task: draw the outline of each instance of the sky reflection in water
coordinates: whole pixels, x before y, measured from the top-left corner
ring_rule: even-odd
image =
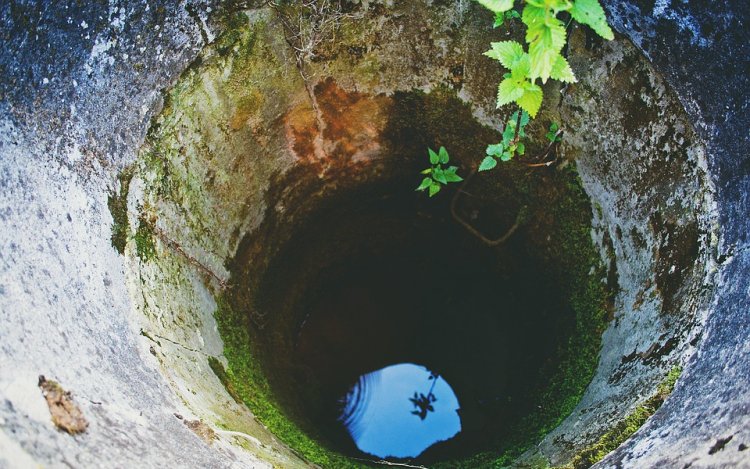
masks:
[[[452,389],[442,377],[429,379],[436,376],[424,367],[409,363],[390,366],[363,376],[347,395],[344,410],[340,419],[346,427],[360,451],[382,458],[390,457],[401,458],[416,457],[434,443],[451,438],[461,430],[460,418],[457,412],[459,403]]]

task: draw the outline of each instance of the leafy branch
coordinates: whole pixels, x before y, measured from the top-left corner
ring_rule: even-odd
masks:
[[[543,84],[550,78],[567,83],[575,83],[577,79],[569,63],[562,53],[567,41],[566,25],[558,18],[558,14],[567,13],[572,19],[589,26],[604,39],[613,40],[614,35],[606,20],[605,13],[598,0],[525,0],[521,14],[514,10],[515,0],[476,0],[495,14],[494,27],[502,26],[506,21],[519,18],[527,28],[525,36],[526,47],[519,42],[510,40],[491,43],[491,49],[483,54],[496,60],[508,71],[498,86],[496,108],[501,108],[514,102],[521,108],[513,114],[504,129],[501,142],[486,147],[486,155],[477,168],[473,169],[454,196],[451,203],[451,214],[459,223],[485,243],[494,246],[507,240],[519,226],[525,209],[521,209],[514,225],[500,238],[493,240],[488,238],[459,216],[456,211],[457,200],[464,188],[477,172],[489,170],[497,166],[498,161],[510,161],[516,154],[524,156],[526,149],[521,139],[525,137],[524,127],[537,115],[543,101],[543,91],[538,80]],[[448,163],[448,153],[442,146],[438,155],[429,148],[431,167],[421,172],[427,175],[416,190],[429,190],[430,197],[439,192],[443,185],[463,180],[456,174],[455,165],[445,169],[441,166]],[[546,135],[549,142],[533,161],[520,163],[527,167],[548,167],[557,160],[555,149],[562,137],[562,131],[557,123],[553,123]],[[556,156],[551,160],[546,160],[551,154]]]
[[[525,144],[519,140],[526,136],[523,129],[530,119],[529,114],[525,111],[516,111],[507,124],[503,133],[503,140],[499,143],[489,145],[486,150],[487,155],[480,164],[478,171],[485,171],[494,168],[497,164],[497,157],[502,161],[510,161],[517,153],[522,156],[525,152]]]
[[[497,93],[497,109],[514,102],[524,111],[519,115],[517,111],[506,125],[502,143],[489,145],[486,151],[487,155],[479,166],[480,171],[489,170],[497,165],[497,159],[508,162],[515,154],[524,155],[524,146],[518,139],[523,136],[522,127],[539,112],[543,99],[543,91],[537,80],[543,84],[550,78],[567,83],[575,83],[577,79],[562,51],[567,41],[566,27],[557,15],[566,12],[578,22],[589,25],[598,34],[609,41],[615,37],[607,23],[605,13],[598,0],[525,0],[525,5],[520,16],[514,9],[515,0],[476,0],[495,14],[495,27],[503,24],[506,19],[519,18],[527,27],[525,40],[528,45],[528,52],[518,41],[503,41],[491,43],[491,49],[483,54],[500,62],[509,72],[504,74]],[[528,167],[550,166],[555,160],[547,162],[542,161],[562,138],[555,122],[547,135],[551,142],[544,151],[540,163],[522,163]]]
[[[562,56],[562,51],[567,41],[565,24],[556,16],[563,12],[567,12],[578,22],[589,25],[603,38],[611,40],[615,36],[606,21],[605,12],[597,0],[526,0],[520,18],[527,27],[525,38],[528,48],[527,52],[521,43],[514,41],[504,41],[491,43],[491,49],[484,54],[497,60],[508,70],[498,88],[497,109],[514,101],[533,118],[541,106],[543,95],[541,87],[536,83],[538,78],[543,84],[550,78],[569,83],[578,81],[566,58]],[[510,13],[514,6],[514,0],[476,0],[496,15],[495,25],[498,25],[498,15],[508,18],[518,17]]]

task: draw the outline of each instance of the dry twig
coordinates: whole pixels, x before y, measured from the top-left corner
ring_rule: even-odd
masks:
[[[456,207],[457,201],[460,194],[464,192],[464,189],[476,174],[478,169],[475,167],[456,192],[452,199],[450,206],[450,212],[453,218],[463,226],[471,233],[480,239],[481,241],[490,246],[496,246],[505,242],[520,226],[520,220],[523,209],[519,211],[518,217],[515,222],[506,232],[503,236],[497,239],[489,239],[457,214]]]

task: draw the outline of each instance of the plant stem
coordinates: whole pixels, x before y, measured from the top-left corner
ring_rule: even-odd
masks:
[[[535,158],[531,159],[534,161],[542,161],[539,163],[525,163],[521,162],[521,164],[527,167],[547,167],[551,165],[556,161],[557,161],[557,157],[552,160],[547,162],[543,162],[544,158],[549,154],[558,142],[556,137],[560,136],[563,132],[562,128],[556,132],[554,137],[544,150],[538,154]]]
[[[521,124],[520,126],[520,124],[523,113],[523,110],[519,108],[517,117],[515,131],[513,141],[512,141],[514,144],[517,143],[520,131]]]
[[[226,280],[219,277],[216,273],[194,257],[184,251],[179,243],[167,236],[165,232],[154,224],[151,224],[155,234],[169,247],[179,254],[189,262],[214,279],[218,282],[220,290],[224,290],[232,286],[227,284]]]

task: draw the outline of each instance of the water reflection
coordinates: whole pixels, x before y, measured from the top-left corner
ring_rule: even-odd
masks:
[[[453,391],[446,381],[424,367],[409,363],[388,366],[376,372],[363,375],[342,400],[343,411],[339,420],[345,425],[356,445],[361,451],[383,458],[391,457],[398,458],[416,457],[433,444],[453,437],[462,429],[458,413],[459,403]]]

